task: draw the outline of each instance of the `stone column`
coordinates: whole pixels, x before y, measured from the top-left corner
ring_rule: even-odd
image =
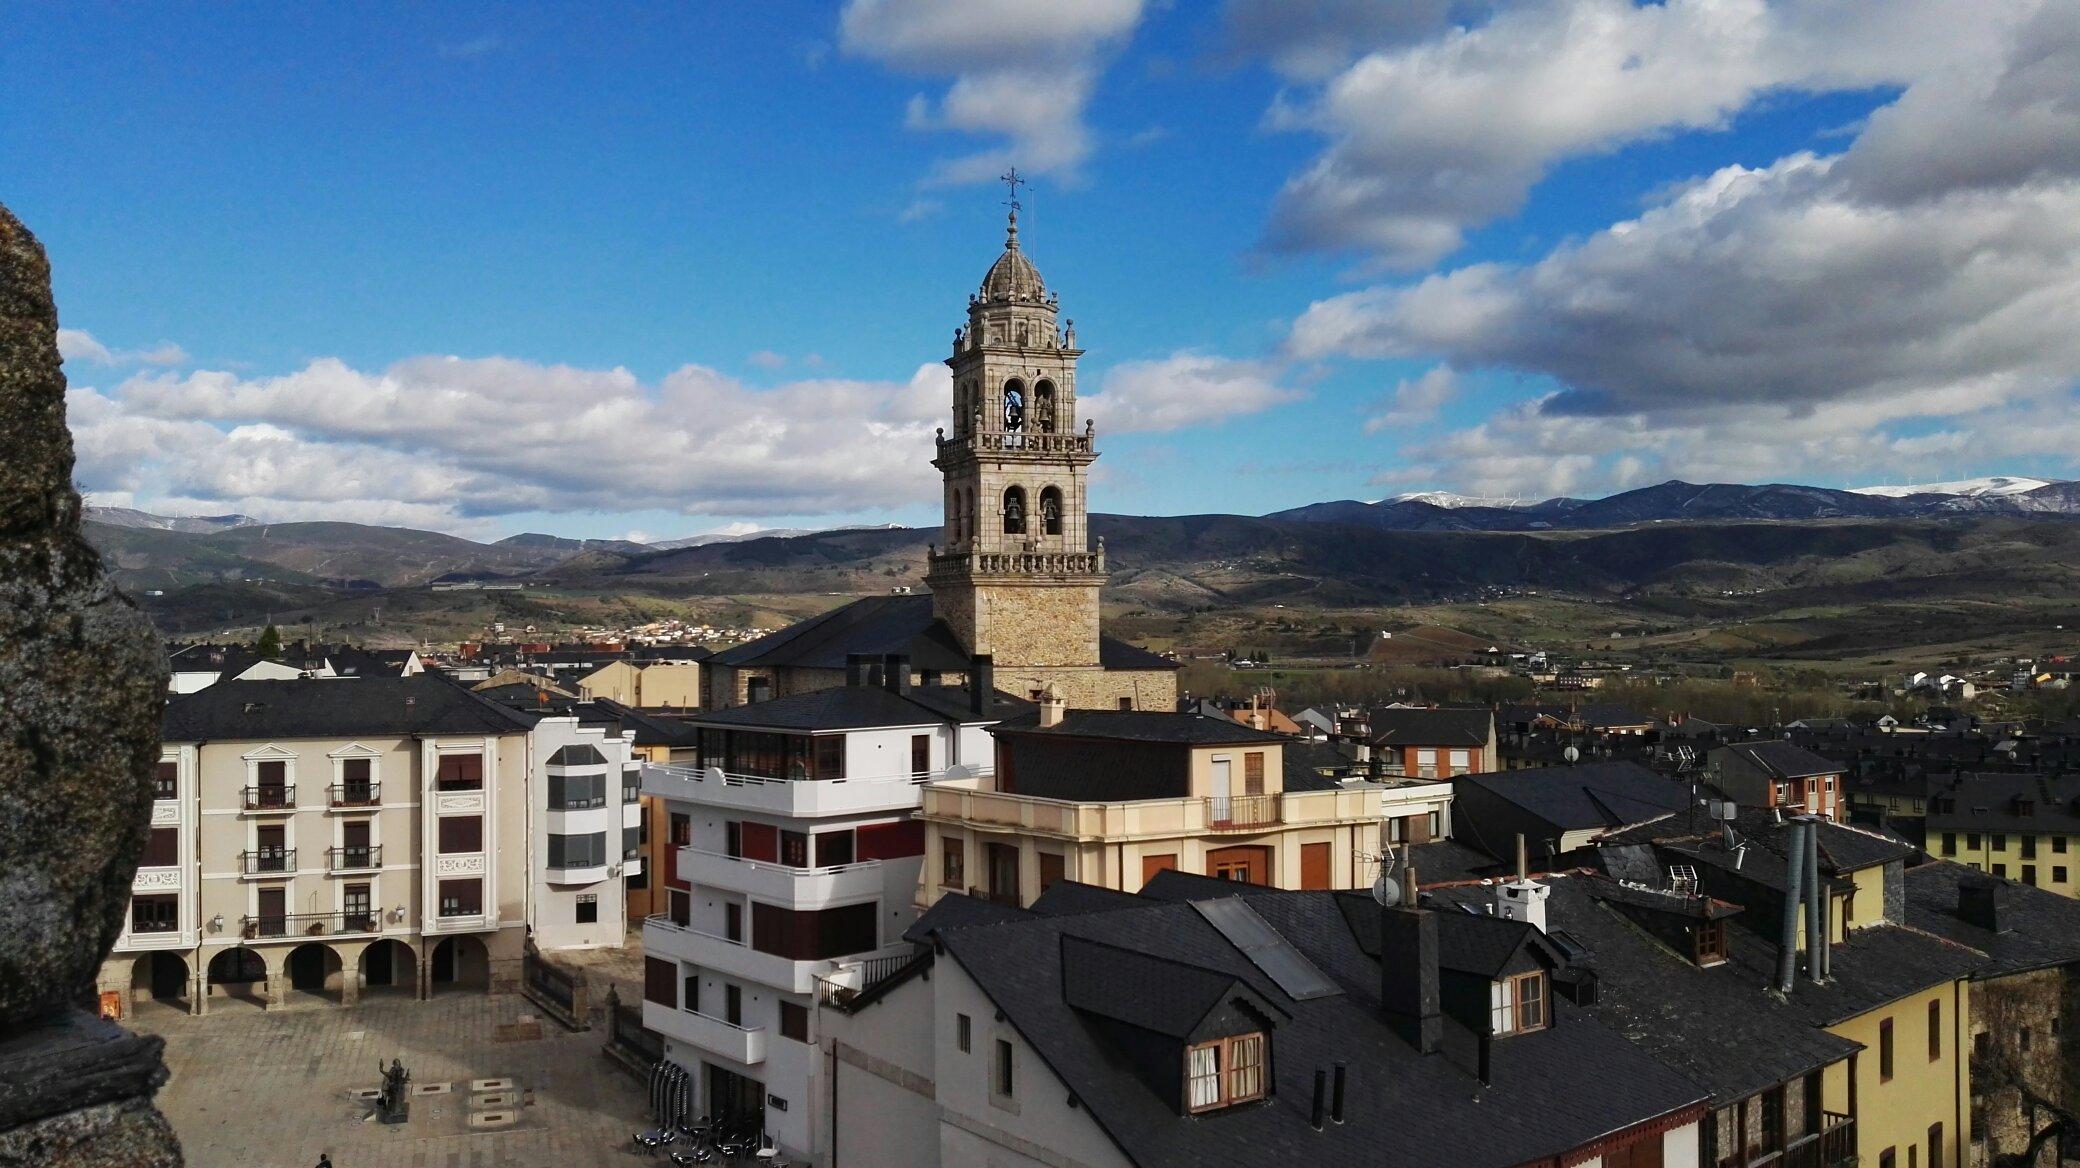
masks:
[[[144,616],[111,585],[81,531],[81,501],[72,484],[73,458],[48,261],[38,240],[6,209],[0,206],[0,452],[0,695],[0,881],[0,1162],[87,1168],[179,1168],[178,1140],[150,1100],[165,1078],[160,1039],[136,1036],[80,1007],[121,929],[134,873],[147,836],[167,672],[163,650]]]

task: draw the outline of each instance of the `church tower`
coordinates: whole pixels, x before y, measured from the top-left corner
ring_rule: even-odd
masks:
[[[944,478],[944,543],[934,547],[926,573],[935,611],[972,652],[993,655],[1000,687],[1019,694],[1055,683],[1073,705],[1099,704],[1099,593],[1105,578],[1104,550],[1090,544],[1087,520],[1087,473],[1095,457],[1093,423],[1076,415],[1075,371],[1080,355],[1072,322],[1058,328],[1058,301],[1019,244],[1016,202],[1012,204],[1005,248],[969,301],[967,326],[956,330],[949,365],[953,384],[952,427],[940,432],[934,462]]]

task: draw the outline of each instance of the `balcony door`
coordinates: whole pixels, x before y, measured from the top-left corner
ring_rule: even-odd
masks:
[[[285,826],[278,824],[267,824],[256,827],[256,872],[278,872],[287,870]]]
[[[286,912],[286,888],[279,886],[258,888],[256,898],[258,926],[258,935],[263,936],[281,936],[287,933]]]
[[[1211,805],[1209,809],[1209,819],[1215,822],[1225,822],[1231,818],[1233,808],[1234,780],[1232,759],[1225,757],[1215,757],[1210,764],[1211,778],[1210,787]]]
[[[353,868],[368,867],[371,861],[370,824],[368,820],[351,820],[342,824],[342,867]]]
[[[1019,852],[1016,845],[1001,843],[984,844],[988,899],[1003,904],[1022,907],[1019,885]]]

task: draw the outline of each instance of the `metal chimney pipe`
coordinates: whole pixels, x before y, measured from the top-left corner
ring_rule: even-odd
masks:
[[[1342,1124],[1345,1116],[1345,1094],[1347,1074],[1347,1067],[1345,1061],[1336,1061],[1334,1067],[1330,1114],[1333,1121]]]
[[[1324,1115],[1327,1072],[1318,1068],[1314,1073],[1314,1087],[1311,1111],[1311,1124],[1318,1131],[1322,1130],[1324,1123]]]
[[[1517,882],[1522,883],[1528,881],[1528,855],[1526,839],[1522,833],[1517,833],[1516,838],[1516,868]]]
[[[1795,820],[1786,825],[1788,836],[1786,850],[1786,888],[1780,935],[1780,950],[1777,982],[1779,991],[1787,995],[1792,991],[1796,968],[1800,901],[1805,868],[1802,854],[1805,844],[1805,824]]]
[[[1826,936],[1821,916],[1826,898],[1820,880],[1818,860],[1818,821],[1810,818],[1804,825],[1805,846],[1801,859],[1805,869],[1805,913],[1807,946],[1806,969],[1809,979],[1818,982],[1825,979],[1824,965],[1827,957]]]

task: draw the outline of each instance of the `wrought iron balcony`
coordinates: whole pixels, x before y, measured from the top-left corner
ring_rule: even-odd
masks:
[[[327,849],[327,866],[329,871],[338,872],[372,870],[382,867],[382,853],[380,845],[361,845]]]
[[[1246,831],[1276,826],[1282,823],[1282,794],[1257,794],[1234,796],[1217,796],[1207,799],[1207,828],[1216,831]]]
[[[291,937],[369,934],[381,931],[380,915],[373,911],[311,913],[247,916],[241,919],[241,938],[246,939],[285,938]]]
[[[335,808],[368,807],[379,805],[381,798],[379,781],[359,781],[332,784],[328,788],[328,806]]]
[[[296,804],[295,784],[260,784],[243,788],[242,809],[247,812],[286,812],[295,810]]]
[[[282,875],[293,874],[297,869],[296,848],[265,848],[241,853],[241,873],[248,876],[263,875]]]

